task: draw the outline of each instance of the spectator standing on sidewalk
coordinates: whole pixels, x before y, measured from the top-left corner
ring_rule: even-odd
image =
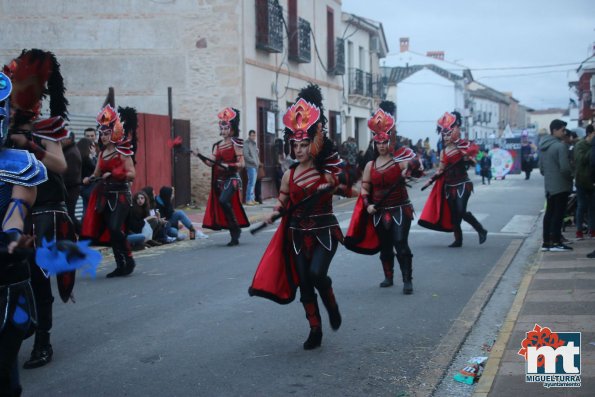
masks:
[[[591,176],[591,182],[593,187],[595,188],[595,142],[592,141],[590,158]],[[588,259],[589,258],[595,258],[595,251],[594,249],[591,253],[587,254]],[[591,124],[590,127],[594,127]]]
[[[539,165],[540,171],[544,178],[545,193],[547,202],[545,214],[543,220],[543,244],[541,250],[558,252],[572,250],[572,248],[562,243],[562,224],[568,197],[572,189],[572,172],[569,159],[568,147],[563,140],[567,123],[555,118],[550,125],[550,134],[542,138],[539,147]]]
[[[584,238],[583,225],[585,214],[587,215],[587,223],[591,237],[595,237],[595,188],[592,182],[592,174],[590,158],[593,144],[593,138],[595,135],[593,124],[586,127],[586,134],[585,138],[576,143],[574,150],[575,172],[575,182],[577,193],[577,208],[575,221],[577,229],[576,232],[576,237],[580,239]]]
[[[246,205],[256,205],[255,196],[255,186],[257,179],[257,173],[260,163],[258,149],[256,141],[256,132],[250,129],[248,138],[244,143],[243,150],[245,166],[248,178],[246,196]]]

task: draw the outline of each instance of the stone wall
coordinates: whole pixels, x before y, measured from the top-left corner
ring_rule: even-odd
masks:
[[[19,54],[23,48],[39,48],[53,51],[61,62],[71,114],[96,116],[110,86],[115,88],[117,105],[135,106],[140,113],[168,114],[167,87],[173,88],[173,117],[191,120],[191,147],[207,152],[218,137],[216,113],[225,106],[240,107],[242,100],[241,17],[242,5],[240,0],[220,0],[120,1],[84,2],[48,0],[42,1],[23,0],[0,3],[0,22],[4,32],[9,32],[0,43],[0,62],[5,63]],[[192,197],[203,204],[209,189],[210,169],[192,160]]]

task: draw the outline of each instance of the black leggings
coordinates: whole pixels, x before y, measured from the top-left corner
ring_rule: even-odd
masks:
[[[464,191],[461,197],[459,197],[458,191],[447,198],[447,202],[451,213],[451,221],[453,226],[453,230],[455,234],[455,238],[459,239],[462,235],[461,224],[462,220],[466,220],[469,224],[469,220],[465,219],[467,216],[467,204],[471,194],[471,192],[463,187]]]
[[[295,260],[300,282],[300,293],[302,302],[310,302],[316,300],[315,287],[321,295],[332,285],[332,281],[327,275],[330,264],[338,246],[338,241],[333,238],[332,241],[331,250],[329,251],[318,242],[314,243],[317,245],[312,249],[312,254],[309,260],[304,249],[296,256]]]
[[[229,230],[232,231],[239,229],[237,220],[233,211],[232,204],[231,202],[233,197],[237,190],[233,180],[226,180],[222,185],[220,189],[219,202],[222,208],[228,222]]]
[[[118,255],[119,252],[128,256],[132,254],[125,234],[123,230],[123,226],[126,222],[131,208],[126,196],[125,198],[125,202],[119,201],[118,200],[112,212],[107,204],[103,211],[104,222],[110,234],[110,242],[115,255]]]
[[[408,236],[412,220],[406,216],[401,216],[402,221],[400,226],[395,221],[391,222],[388,231],[381,222],[375,227],[380,241],[380,257],[382,261],[390,260],[393,255],[393,246],[396,251],[397,256],[411,256],[412,253],[408,244]]]

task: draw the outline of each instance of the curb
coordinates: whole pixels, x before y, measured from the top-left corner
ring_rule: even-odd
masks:
[[[537,257],[523,278],[517,292],[515,299],[499,333],[497,340],[493,347],[482,375],[479,380],[474,392],[473,397],[487,397],[491,389],[497,375],[503,355],[521,310],[529,289],[529,286],[541,263],[544,254],[540,251]]]
[[[474,326],[499,283],[502,276],[507,270],[523,243],[524,239],[513,239],[496,264],[480,284],[450,328],[447,334],[443,336],[440,342],[434,351],[442,353],[436,355],[426,366],[413,382],[415,389],[412,393],[416,396],[431,396],[445,376],[451,363]]]

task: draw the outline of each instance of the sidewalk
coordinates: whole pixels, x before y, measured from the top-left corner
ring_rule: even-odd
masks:
[[[595,259],[590,259],[585,256],[595,249],[595,239],[587,239],[573,242],[573,251],[563,252],[541,252],[521,282],[516,298],[502,327],[498,338],[491,352],[484,372],[475,390],[474,397],[497,396],[591,396],[595,396]],[[551,332],[581,332],[580,349],[581,388],[561,387],[544,388],[543,381],[534,383],[526,382],[526,363],[524,357],[518,354],[527,332],[532,331],[536,324],[550,328]],[[568,228],[564,235],[574,236],[574,229]],[[564,360],[561,356],[557,360]]]

